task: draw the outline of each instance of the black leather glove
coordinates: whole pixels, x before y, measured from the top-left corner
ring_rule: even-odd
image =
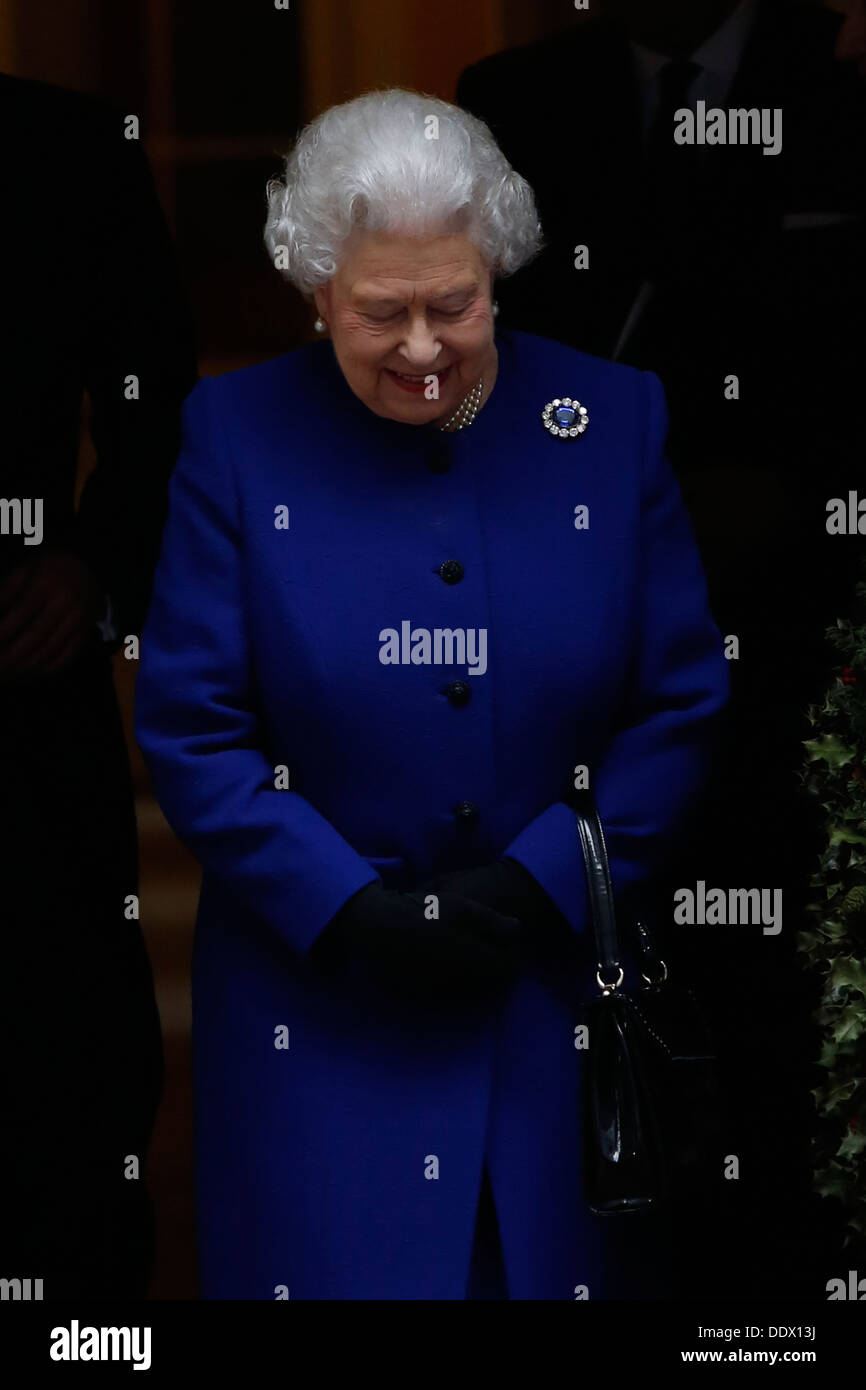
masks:
[[[522,930],[515,917],[506,916],[452,892],[437,892],[439,920],[428,920],[425,911],[425,892],[405,893],[386,889],[377,881],[360,890],[343,907],[321,933],[310,954],[319,964],[353,954],[372,965],[377,973],[406,995],[451,997],[493,991],[508,986],[521,962]]]
[[[535,878],[516,860],[502,859],[477,868],[454,871],[435,876],[423,884],[417,891],[422,894],[437,893],[454,893],[478,903],[500,914],[518,918],[524,929],[524,937],[537,945],[566,947],[576,945],[574,930]]]

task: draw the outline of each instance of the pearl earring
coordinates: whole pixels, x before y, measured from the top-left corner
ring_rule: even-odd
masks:
[[[493,300],[492,303],[492,313],[495,318],[499,313],[499,306],[497,301]]]
[[[320,334],[324,332],[326,328],[326,324],[321,317],[317,317],[314,323],[314,328],[315,332]]]

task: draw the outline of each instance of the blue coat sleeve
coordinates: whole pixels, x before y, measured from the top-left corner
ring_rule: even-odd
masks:
[[[649,878],[661,866],[665,853],[705,783],[729,695],[730,678],[721,636],[710,612],[704,573],[679,486],[665,455],[667,413],[662,386],[656,375],[645,372],[646,443],[642,474],[640,578],[628,703],[601,760],[589,772],[610,855],[612,886],[618,896]],[[588,899],[584,866],[573,810],[562,801],[550,805],[526,826],[502,854],[516,860],[532,874],[576,931],[584,930],[588,916]]]
[[[274,788],[275,771],[264,755],[254,704],[243,598],[236,496],[232,472],[211,419],[210,397],[215,385],[204,379],[194,389],[184,404],[182,449],[170,484],[169,512],[142,644],[136,691],[135,734],[149,766],[155,795],[172,828],[204,867],[222,878],[233,893],[299,953],[305,953],[343,903],[378,874],[299,793]]]

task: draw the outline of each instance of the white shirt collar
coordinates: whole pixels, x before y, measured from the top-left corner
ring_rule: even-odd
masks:
[[[690,55],[690,59],[701,66],[704,71],[713,75],[726,89],[730,86],[738,68],[755,18],[756,0],[741,0],[740,4],[732,11],[721,25]],[[670,60],[668,56],[633,42],[631,46],[637,67],[638,75],[645,83],[650,83]]]
[[[728,85],[732,82],[742,59],[743,53],[755,19],[756,9],[755,0],[741,0],[740,4],[731,13],[719,28],[712,34],[690,55],[691,59],[705,69],[715,74]]]

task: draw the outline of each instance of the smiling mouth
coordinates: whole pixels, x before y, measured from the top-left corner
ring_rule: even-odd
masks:
[[[407,374],[389,368],[385,369],[388,374],[397,384],[408,389],[420,390],[424,388],[431,377],[437,379],[440,385],[452,369],[453,363],[446,368],[421,374]]]

